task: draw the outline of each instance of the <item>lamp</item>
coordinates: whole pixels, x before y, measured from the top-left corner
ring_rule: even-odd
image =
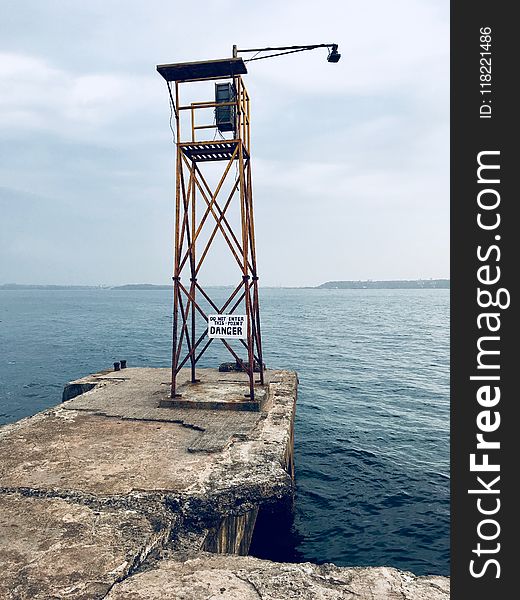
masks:
[[[338,46],[337,44],[333,44],[330,52],[327,58],[327,61],[332,63],[336,63],[340,60],[341,56],[341,54],[337,52]]]

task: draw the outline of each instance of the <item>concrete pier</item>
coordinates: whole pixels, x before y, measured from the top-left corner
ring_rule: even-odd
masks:
[[[258,405],[239,411],[229,404],[241,402],[248,383],[243,373],[200,370],[201,384],[187,384],[188,371],[180,373],[183,404],[168,409],[169,369],[128,368],[120,371],[98,373],[67,384],[62,405],[0,429],[0,598],[12,600],[159,598],[207,599],[358,598],[400,598],[437,600],[448,598],[446,578],[423,579],[391,570],[353,570],[307,565],[285,565],[241,556],[248,553],[259,509],[291,503],[293,495],[293,428],[297,390],[297,374],[286,371],[266,371],[266,385],[257,398]],[[386,594],[399,584],[404,591],[401,596]],[[196,399],[196,408],[189,406],[190,394]]]
[[[186,560],[165,559],[152,568],[127,579],[113,587],[106,600],[164,600],[170,598],[196,600],[218,599],[223,600],[425,600],[447,600],[449,596],[449,580],[444,577],[417,577],[412,574],[389,568],[340,568],[330,564],[318,565],[308,563],[292,564],[271,562],[250,557],[201,554],[192,559]]]

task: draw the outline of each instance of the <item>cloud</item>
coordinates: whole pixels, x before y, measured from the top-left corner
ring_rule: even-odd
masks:
[[[157,96],[156,82],[153,77],[142,77],[111,73],[76,73],[58,68],[42,58],[5,52],[0,54],[0,128],[9,131],[44,131],[68,137],[90,137],[94,134],[103,136],[103,130],[149,110]]]
[[[423,277],[447,274],[449,262],[448,229],[449,112],[448,39],[449,3],[445,0],[375,0],[363,3],[352,0],[331,0],[325,5],[309,0],[242,2],[238,11],[229,0],[211,0],[201,5],[152,0],[145,3],[96,0],[68,5],[60,0],[6,0],[0,58],[0,200],[9,205],[10,222],[0,220],[0,236],[10,247],[0,278],[22,281],[91,283],[136,281],[169,282],[174,189],[173,153],[166,86],[154,68],[159,63],[206,59],[230,55],[233,42],[241,48],[304,43],[337,42],[343,59],[337,64],[326,63],[326,49],[248,63],[247,85],[252,95],[253,176],[262,283],[267,284],[313,284],[325,279]],[[72,224],[96,239],[92,244],[58,232]],[[117,263],[105,257],[124,254],[129,260]],[[220,275],[226,284],[231,276],[224,269]],[[43,211],[26,197],[38,198]],[[215,265],[224,257],[216,248]]]

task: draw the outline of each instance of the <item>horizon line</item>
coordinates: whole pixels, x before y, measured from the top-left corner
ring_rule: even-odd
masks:
[[[0,283],[0,289],[5,289],[10,287],[14,288],[18,287],[23,288],[84,288],[109,289],[127,287],[151,287],[172,288],[174,284],[148,283],[101,284],[76,284],[54,283],[23,283],[7,282],[5,283]],[[449,282],[451,277],[429,277],[431,278],[386,279],[338,279],[330,280],[314,285],[285,285],[279,284],[273,285],[266,285],[260,286],[266,288],[317,288],[328,284],[345,283],[371,283],[426,282]],[[208,285],[205,287],[233,287],[234,283],[227,283],[223,284],[214,284]]]

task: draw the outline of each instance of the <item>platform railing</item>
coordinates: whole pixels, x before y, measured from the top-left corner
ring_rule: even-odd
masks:
[[[192,102],[187,105],[182,105],[178,106],[178,111],[190,111],[191,143],[210,144],[218,140],[197,140],[197,131],[201,130],[218,129],[217,123],[210,123],[197,124],[197,112],[206,109],[216,109],[217,107],[234,106],[237,110],[236,120],[235,137],[226,141],[242,141],[248,154],[250,153],[250,96],[240,77],[236,77],[234,82],[236,90],[236,100],[228,102],[204,101]],[[189,140],[184,140],[181,135],[178,143],[184,143]]]

